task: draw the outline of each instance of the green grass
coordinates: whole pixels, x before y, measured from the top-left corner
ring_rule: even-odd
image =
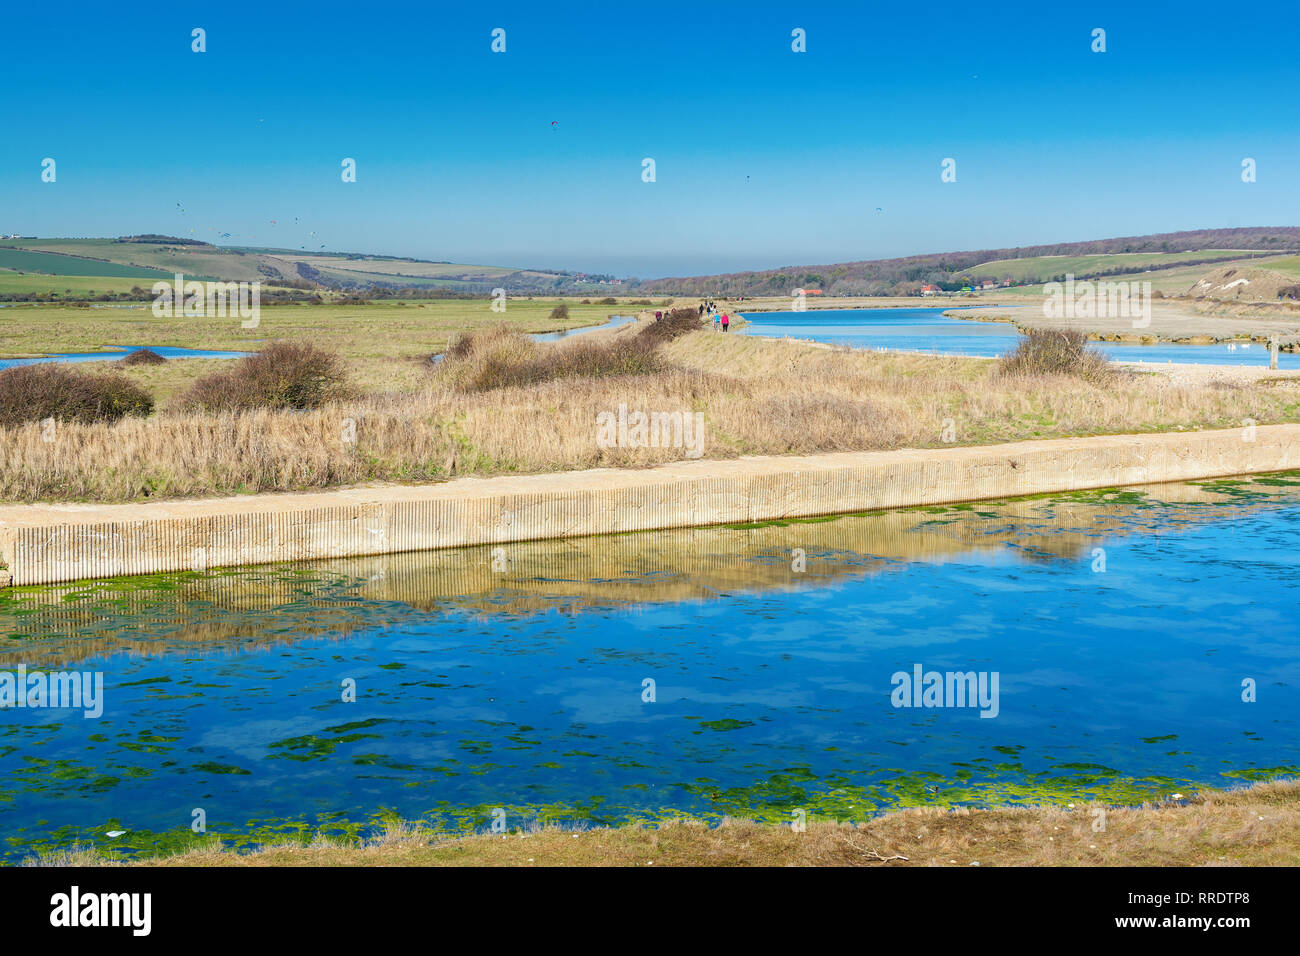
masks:
[[[507,277],[546,283],[551,277],[546,274],[506,267],[433,262],[333,253],[312,248],[321,244],[301,226],[271,228],[267,231],[287,243],[297,242],[303,249],[249,246],[226,247],[124,242],[112,238],[0,240],[0,246],[15,246],[15,250],[0,249],[0,257],[7,251],[15,258],[10,268],[82,275],[141,275],[157,278],[150,268],[169,276],[178,271],[194,279],[252,280],[276,277],[297,278],[296,265],[301,262],[318,269],[331,278],[351,282],[368,282],[481,290],[486,282]],[[177,231],[178,237],[210,242],[218,238],[209,227],[196,227],[192,233],[187,229]],[[71,259],[67,256],[91,257],[87,260]],[[114,265],[90,260],[109,259]],[[0,258],[0,267],[10,265]]]
[[[1009,276],[1017,281],[1044,282],[1057,275],[1073,273],[1076,277],[1094,276],[1121,268],[1158,268],[1175,266],[1187,261],[1241,259],[1241,250],[1202,250],[1191,252],[1160,254],[1144,253],[1065,256],[1044,256],[1020,259],[996,260],[981,264],[965,272],[973,276]],[[1207,263],[1202,267],[1202,272],[1214,267]]]
[[[40,272],[61,276],[106,277],[134,278],[144,280],[155,280],[167,278],[168,274],[159,270],[123,264],[119,262],[107,262],[90,259],[78,258],[71,255],[7,248],[0,248],[0,268],[30,272]]]
[[[1270,260],[1267,266],[1269,270],[1281,273],[1293,277],[1300,278],[1300,256],[1289,256],[1276,259]]]
[[[533,333],[604,323],[611,314],[635,312],[632,306],[584,305],[568,299],[569,320],[548,318],[560,299],[509,300],[505,314],[491,312],[487,297],[474,300],[443,300],[351,306],[263,306],[258,328],[245,330],[237,318],[156,318],[147,304],[131,309],[90,309],[55,306],[23,306],[0,308],[0,358],[68,351],[95,351],[107,346],[174,346],[203,349],[257,350],[263,340],[306,340],[343,356],[363,390],[376,392],[409,391],[427,379],[427,357],[446,348],[450,339],[462,332],[507,321]],[[127,370],[132,377],[148,384],[163,398],[175,393],[196,375],[220,367],[225,360],[185,359]]]
[[[1274,256],[1250,259],[1240,258],[1219,260],[1213,263],[1203,263],[1196,265],[1180,265],[1176,263],[1154,269],[1148,272],[1102,277],[1107,281],[1151,281],[1153,289],[1167,295],[1185,294],[1196,282],[1210,272],[1231,265],[1243,268],[1254,268],[1270,270],[1300,276],[1300,256]],[[1041,297],[1043,283],[982,292],[983,297],[1004,298],[1014,296]],[[1071,257],[1048,261],[1065,262],[1081,257]],[[1076,277],[1082,277],[1081,273],[1075,272]]]
[[[45,257],[53,266],[44,266],[45,270],[66,274],[79,267],[68,264],[79,262],[66,256],[86,256],[108,259],[118,267],[133,270],[128,272],[88,272],[83,274],[136,275],[166,279],[179,272],[192,279],[255,280],[269,278],[257,268],[265,262],[264,258],[209,246],[183,246],[149,243],[120,242],[112,239],[38,239],[34,240],[5,240],[0,245],[13,246],[36,253],[64,253]],[[294,274],[292,265],[285,262],[281,271],[286,275]],[[37,266],[9,266],[13,268],[33,269]],[[101,267],[114,268],[107,263],[92,263]],[[0,266],[8,265],[0,259]]]
[[[45,275],[33,273],[21,273],[6,269],[0,269],[0,294],[40,294],[53,292],[59,295],[86,295],[110,292],[128,293],[134,287],[141,287],[147,291],[156,278],[147,279],[92,276]]]

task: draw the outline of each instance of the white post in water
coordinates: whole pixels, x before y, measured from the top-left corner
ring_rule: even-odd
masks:
[[[1270,337],[1270,369],[1276,370],[1278,367],[1279,343],[1279,336],[1275,334]]]

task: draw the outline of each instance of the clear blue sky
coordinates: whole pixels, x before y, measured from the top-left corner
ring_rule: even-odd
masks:
[[[0,24],[0,231],[47,236],[164,232],[244,245],[326,248],[506,265],[570,268],[650,277],[1227,226],[1300,224],[1300,13],[1295,2],[1207,3],[678,3],[380,3],[13,3]],[[940,161],[957,159],[957,183],[940,183]],[[357,159],[357,183],[340,182],[342,158]],[[190,52],[193,27],[207,29],[207,53]],[[1258,182],[1241,183],[1242,158],[1258,161]],[[507,30],[507,53],[489,52],[494,27]],[[1090,52],[1094,27],[1107,29],[1107,53]],[[57,161],[57,183],[39,181],[44,157]],[[791,52],[791,30],[807,30],[807,53]],[[657,161],[657,182],[640,181],[644,156]]]

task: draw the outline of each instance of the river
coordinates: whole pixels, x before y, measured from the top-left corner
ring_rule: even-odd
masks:
[[[364,834],[394,815],[456,830],[485,827],[500,807],[510,827],[541,820],[571,825],[653,822],[682,814],[788,822],[796,809],[815,819],[860,820],[896,807],[1052,803],[1133,803],[1300,772],[1300,655],[1295,615],[1300,602],[1300,475],[1288,474],[722,528],[662,532],[10,589],[0,599],[6,642],[0,670],[101,674],[102,712],[14,707],[0,710],[0,817],[10,862],[39,849],[76,843],[131,853],[189,846],[197,813],[231,847],[315,832]],[[897,706],[899,689],[915,671],[972,675],[994,696],[977,706],[944,697],[941,706]]]

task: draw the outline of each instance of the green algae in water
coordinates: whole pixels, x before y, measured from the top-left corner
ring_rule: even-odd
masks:
[[[219,843],[235,850],[291,839],[365,839],[400,817],[448,834],[481,830],[504,808],[509,826],[653,824],[687,815],[715,822],[731,815],[787,824],[796,808],[814,820],[859,820],[905,806],[1130,805],[1300,772],[1293,608],[1300,604],[1291,557],[1300,547],[1295,476],[1183,486],[1184,500],[1162,500],[1156,490],[1107,491],[705,531],[530,545],[534,569],[505,583],[472,569],[487,567],[482,550],[156,578],[142,583],[97,582],[0,594],[14,660],[55,662],[105,673],[106,712],[99,721],[73,713],[0,711],[0,812],[9,860],[78,842],[124,857]],[[974,710],[892,708],[890,675],[918,663],[941,670],[996,670],[1003,676],[999,718],[982,720]],[[816,558],[817,579],[791,575],[787,555],[797,546]],[[1242,674],[1269,690],[1253,705],[1239,701]],[[188,829],[195,806],[208,813],[208,834]],[[1106,574],[1090,569],[1093,546],[1108,550]],[[644,677],[658,682],[656,701],[641,700]],[[342,679],[356,680],[356,701],[342,700]]]

